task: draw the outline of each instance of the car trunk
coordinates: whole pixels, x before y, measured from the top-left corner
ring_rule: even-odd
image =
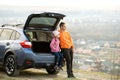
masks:
[[[59,25],[60,20],[64,18],[65,16],[65,15],[57,13],[43,12],[45,13],[37,14],[33,14],[29,15],[27,20],[25,24],[23,30],[24,28],[24,32],[28,38],[31,42],[32,44],[32,48],[33,52],[38,53],[47,53],[51,52],[50,49],[50,43],[52,39],[52,31],[54,31],[57,27],[58,23]]]
[[[50,53],[51,52],[50,47],[50,43],[52,39],[52,32],[51,31],[47,31],[35,30],[30,30],[26,32],[26,34],[28,38],[32,44],[32,48],[33,52],[38,53]]]

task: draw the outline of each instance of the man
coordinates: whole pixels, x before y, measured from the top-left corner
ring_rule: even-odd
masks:
[[[68,78],[75,78],[73,74],[72,66],[73,58],[73,49],[74,47],[72,39],[68,31],[66,31],[66,24],[63,22],[61,22],[59,26],[60,26],[60,44],[61,50],[66,61],[66,65]]]

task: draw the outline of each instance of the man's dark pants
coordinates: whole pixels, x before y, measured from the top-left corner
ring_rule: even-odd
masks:
[[[61,50],[66,61],[67,74],[69,78],[69,76],[74,76],[73,73],[72,67],[73,57],[73,53],[72,48],[62,48]]]

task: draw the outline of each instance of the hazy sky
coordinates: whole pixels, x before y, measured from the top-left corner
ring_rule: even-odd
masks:
[[[56,7],[54,6],[59,7],[70,7],[82,9],[102,9],[109,10],[120,9],[120,0],[0,0],[0,5],[5,5],[20,6],[47,6]]]

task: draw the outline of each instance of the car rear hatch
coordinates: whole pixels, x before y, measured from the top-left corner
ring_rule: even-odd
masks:
[[[52,30],[56,29],[57,26],[59,22],[59,21],[65,17],[65,15],[56,13],[43,12],[45,13],[37,14],[33,14],[29,15],[24,27],[24,30],[36,29],[40,29],[41,31],[41,29],[45,30],[49,30],[52,31],[50,30],[54,31]]]
[[[40,54],[45,53],[50,53],[51,51],[50,52],[50,47],[49,47],[52,37],[52,36],[51,32],[56,29],[58,24],[59,24],[60,20],[64,18],[65,16],[65,15],[57,13],[53,13],[45,12],[46,13],[37,14],[33,14],[29,15],[24,27],[24,32],[28,38],[29,40],[32,44],[32,48],[33,52],[38,54],[42,53]]]

